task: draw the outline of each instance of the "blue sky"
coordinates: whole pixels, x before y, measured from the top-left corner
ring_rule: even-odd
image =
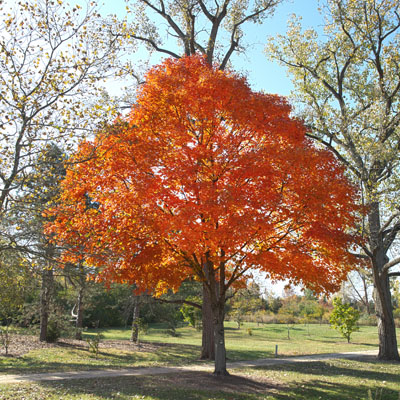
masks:
[[[231,60],[235,69],[246,73],[249,82],[253,89],[283,95],[289,95],[292,86],[284,68],[275,63],[268,61],[264,51],[268,36],[273,36],[277,34],[285,34],[287,26],[287,22],[291,14],[295,14],[302,17],[304,28],[321,26],[323,20],[318,10],[318,0],[284,0],[284,2],[278,6],[274,15],[266,20],[263,25],[249,23],[245,25],[246,36],[245,41],[250,44],[245,54],[234,55]],[[124,16],[126,3],[122,0],[106,0],[101,8],[102,14],[117,13],[120,17]],[[136,55],[137,58],[144,57],[144,53],[140,52]],[[135,61],[135,55],[133,55],[133,61]]]

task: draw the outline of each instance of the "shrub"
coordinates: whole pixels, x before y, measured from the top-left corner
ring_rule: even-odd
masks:
[[[46,341],[50,343],[53,343],[57,341],[61,336],[61,329],[60,322],[56,319],[49,319],[47,329]]]
[[[333,328],[339,331],[343,337],[347,339],[348,343],[350,343],[350,337],[352,333],[359,330],[358,321],[360,316],[359,312],[352,307],[348,303],[343,303],[341,299],[337,297],[333,301],[334,308],[331,315],[330,322]]]

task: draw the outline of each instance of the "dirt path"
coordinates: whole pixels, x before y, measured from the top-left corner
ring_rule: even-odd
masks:
[[[10,375],[0,374],[0,384],[6,384],[45,381],[51,381],[75,379],[107,378],[125,376],[155,375],[199,371],[213,371],[213,363],[208,364],[180,366],[181,367],[158,367],[136,368],[108,370],[96,370],[32,374],[18,375]],[[237,368],[264,366],[301,362],[320,361],[337,358],[356,359],[378,354],[375,349],[370,351],[320,354],[314,355],[279,358],[261,359],[249,361],[244,361],[228,362],[227,367],[229,370]]]

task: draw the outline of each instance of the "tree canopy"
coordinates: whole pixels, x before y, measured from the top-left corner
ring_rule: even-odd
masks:
[[[89,255],[88,262],[104,267],[102,274],[116,279],[131,280],[140,287],[151,288],[161,293],[167,288],[177,288],[181,282],[194,274],[203,281],[202,260],[209,258],[218,269],[222,262],[227,272],[229,285],[250,269],[259,268],[267,271],[272,278],[289,279],[295,283],[302,282],[318,291],[334,291],[346,272],[345,264],[351,265],[346,248],[351,238],[346,229],[353,224],[355,190],[347,181],[334,157],[327,151],[315,148],[305,136],[302,124],[289,116],[291,109],[282,97],[252,92],[244,80],[231,73],[218,72],[200,57],[195,56],[176,61],[170,60],[152,69],[127,120],[121,120],[107,130],[99,132],[94,142],[82,142],[77,157],[90,153],[97,156],[70,169],[63,184],[62,206],[56,210],[57,220],[52,228],[60,240],[73,244],[72,260],[83,250]],[[88,206],[87,196],[96,201],[99,209]]]
[[[119,120],[107,129],[97,132],[95,140],[83,142],[75,156],[81,159],[89,155],[87,162],[72,164],[63,183],[59,207],[49,211],[56,218],[47,231],[55,234],[58,241],[71,247],[64,254],[64,260],[76,262],[84,257],[87,263],[101,268],[101,277],[108,281],[127,281],[142,289],[161,294],[168,289],[177,289],[184,280],[193,277],[206,284],[209,291],[215,320],[221,330],[226,290],[254,269],[261,269],[274,279],[288,279],[294,283],[301,283],[317,291],[333,292],[354,262],[347,249],[352,239],[349,229],[355,225],[355,190],[345,177],[342,169],[329,151],[318,149],[305,136],[305,129],[301,122],[290,117],[291,108],[283,98],[251,91],[244,78],[211,66],[201,55],[177,59],[169,59],[149,72],[128,118]],[[226,367],[220,365],[215,371],[222,374]]]

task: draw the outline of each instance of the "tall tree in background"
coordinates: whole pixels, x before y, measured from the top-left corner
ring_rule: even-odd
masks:
[[[199,55],[176,60],[170,59],[148,73],[128,119],[107,130],[98,132],[95,141],[81,143],[77,158],[96,152],[97,157],[76,165],[69,170],[63,184],[60,206],[50,212],[57,218],[49,230],[62,243],[72,246],[64,255],[65,260],[75,262],[84,252],[87,263],[100,267],[100,275],[107,281],[127,281],[159,295],[170,289],[177,290],[183,281],[192,277],[203,283],[209,293],[216,345],[215,374],[227,374],[223,322],[226,291],[252,270],[264,270],[272,279],[288,279],[292,283],[301,283],[317,291],[329,292],[337,289],[352,262],[346,246],[354,239],[345,231],[354,225],[355,192],[330,152],[316,149],[304,135],[305,129],[299,121],[290,118],[291,109],[282,97],[252,92],[243,78],[211,66]],[[99,209],[88,209],[85,205],[87,196],[99,202]]]
[[[288,69],[293,78],[295,89],[295,99],[300,106],[300,113],[310,130],[308,136],[332,150],[342,162],[353,179],[362,189],[367,215],[362,227],[362,232],[365,242],[360,242],[360,257],[365,258],[372,268],[374,284],[374,297],[378,321],[379,343],[379,359],[399,360],[389,281],[391,277],[400,276],[394,267],[400,263],[400,254],[390,256],[400,229],[400,212],[398,200],[400,188],[399,174],[400,146],[400,8],[398,0],[328,0],[325,7],[326,19],[324,40],[320,40],[314,30],[302,31],[300,23],[293,21],[286,36],[281,36],[268,50],[274,59],[280,60]]]
[[[231,61],[232,55],[236,53],[244,53],[248,44],[245,41],[245,26],[249,23],[256,23],[261,24],[274,13],[276,6],[284,0],[258,0],[250,2],[246,0],[144,0],[131,0],[127,4],[128,16],[125,21],[112,20],[113,26],[109,29],[118,37],[122,36],[127,46],[132,43],[134,51],[140,43],[146,47],[148,51],[178,58],[185,55],[203,54],[209,63],[217,65],[222,71]],[[202,313],[202,359],[213,359],[215,350],[211,317],[210,300],[205,286],[203,290]],[[128,22],[131,15],[134,22]]]
[[[40,151],[47,142],[63,143],[64,148],[73,147],[73,138],[81,138],[90,133],[99,121],[104,121],[110,116],[112,109],[112,101],[104,96],[101,84],[104,78],[123,72],[119,60],[122,40],[118,40],[104,31],[100,16],[97,12],[95,2],[89,2],[86,9],[79,6],[72,7],[62,1],[39,0],[35,1],[4,2],[0,6],[0,29],[2,33],[0,42],[0,217],[12,206],[13,194],[22,184],[26,174],[32,166]],[[128,73],[130,67],[124,66]],[[88,92],[92,96],[88,100]]]
[[[242,43],[245,35],[244,26],[250,22],[262,24],[267,17],[272,15],[276,6],[284,0],[257,0],[253,1],[243,0],[180,0],[176,1],[166,0],[128,0],[127,12],[135,17],[133,23],[120,26],[117,32],[129,31],[129,39],[133,44],[144,43],[148,50],[162,53],[170,57],[178,58],[184,55],[203,54],[210,64],[217,63],[222,71],[227,66],[233,53],[245,51],[246,43]],[[160,26],[166,27],[163,32]]]
[[[39,273],[41,277],[40,322],[40,341],[47,341],[47,329],[54,286],[54,275],[56,252],[55,246],[43,232],[44,224],[49,221],[42,214],[46,208],[50,207],[59,193],[60,182],[65,176],[64,160],[66,155],[55,145],[51,144],[46,146],[33,162],[33,166],[26,175],[23,184],[19,189],[14,200],[12,217],[9,221],[13,223],[13,238],[17,244],[17,250],[23,253]]]

